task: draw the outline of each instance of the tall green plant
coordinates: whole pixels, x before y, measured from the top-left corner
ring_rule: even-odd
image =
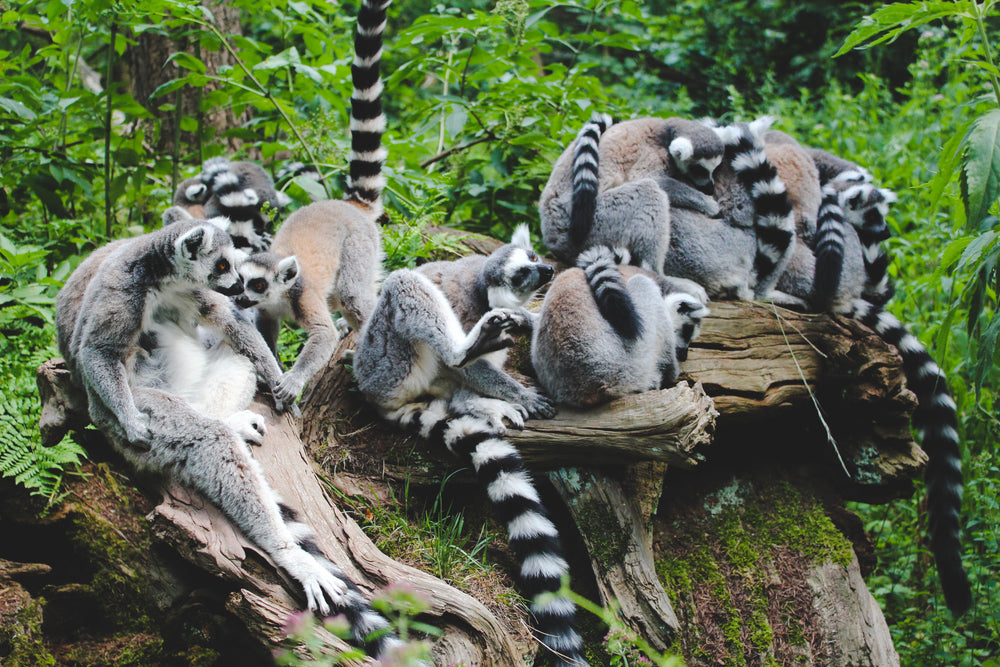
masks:
[[[986,19],[996,3],[992,0],[981,2],[968,0],[957,2],[892,3],[863,19],[847,39],[837,56],[856,48],[866,48],[893,41],[906,32],[939,20],[956,24],[960,31],[962,42],[972,45],[964,64],[976,68],[990,92],[979,97],[973,104],[976,114],[974,118],[959,125],[944,145],[938,163],[939,171],[931,183],[934,201],[938,202],[944,189],[957,179],[965,216],[965,236],[950,243],[943,254],[942,266],[968,278],[959,299],[952,304],[952,315],[962,305],[967,311],[967,332],[976,348],[972,374],[978,394],[1000,357],[997,343],[1000,338],[1000,312],[997,308],[997,297],[1000,292],[1000,273],[997,269],[1000,258],[1000,220],[997,216],[1000,193],[1000,73],[995,62]],[[944,329],[938,343],[947,343],[948,330]]]

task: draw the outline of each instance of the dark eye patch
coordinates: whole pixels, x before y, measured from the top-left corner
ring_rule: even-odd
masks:
[[[262,278],[255,278],[248,282],[247,285],[251,290],[257,293],[262,293],[266,290],[268,285],[266,280]]]
[[[219,259],[216,264],[216,271],[219,273],[224,273],[230,269],[230,265],[227,259]]]

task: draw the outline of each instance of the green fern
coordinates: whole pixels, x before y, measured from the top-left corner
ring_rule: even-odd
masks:
[[[37,398],[29,396],[15,396],[0,402],[0,477],[13,478],[16,483],[29,490],[32,494],[46,497],[51,502],[58,498],[64,473],[69,469],[76,469],[85,455],[81,447],[68,438],[51,447],[42,447],[37,427],[40,411]]]

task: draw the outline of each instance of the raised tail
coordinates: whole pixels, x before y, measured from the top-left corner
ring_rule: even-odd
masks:
[[[372,210],[377,220],[383,216],[381,195],[385,187],[385,179],[382,168],[388,153],[380,142],[387,126],[382,106],[382,94],[383,86],[380,73],[384,29],[386,22],[386,10],[391,0],[363,0],[359,13],[355,35],[355,56],[352,66],[353,91],[351,101],[351,146],[349,160],[349,171],[345,199],[362,203]]]
[[[904,364],[904,370],[909,388],[916,393],[919,403],[912,419],[922,434],[922,446],[929,458],[926,471],[928,522],[931,546],[948,608],[958,616],[971,606],[970,585],[961,561],[960,514],[963,486],[960,449],[958,440],[956,406],[950,395],[944,374],[921,343],[904,329],[898,319],[883,309],[862,299],[856,299],[841,313],[858,320],[875,331],[882,339],[898,348]]]
[[[554,664],[558,667],[588,667],[582,655],[582,639],[574,627],[576,607],[573,601],[558,593],[569,570],[556,527],[549,517],[518,451],[505,437],[504,427],[493,425],[485,416],[474,414],[456,414],[446,407],[443,400],[431,402],[424,411],[408,410],[399,422],[429,440],[443,441],[450,451],[471,462],[478,479],[496,508],[498,517],[507,526],[511,550],[521,565],[517,578],[521,592],[530,602],[530,610],[534,620],[533,628],[538,639],[555,657]]]
[[[825,311],[833,301],[839,288],[842,274],[845,244],[845,229],[844,213],[839,204],[838,192],[830,186],[824,186],[822,190],[822,198],[817,217],[817,229],[815,249],[815,268],[812,297],[814,305]]]
[[[644,333],[642,320],[626,287],[614,253],[611,249],[604,246],[595,246],[581,253],[576,261],[579,268],[583,269],[600,313],[622,339],[631,341],[636,339]]]
[[[778,176],[777,171],[765,156],[763,135],[773,121],[770,117],[763,117],[747,124],[741,123],[733,126],[728,138],[723,135],[726,146],[726,156],[730,161],[739,181],[749,194],[754,206],[755,217],[756,249],[754,261],[754,270],[756,277],[754,292],[756,299],[767,298],[790,258],[795,231],[792,207],[784,184]]]
[[[373,610],[364,595],[342,570],[326,557],[316,543],[314,534],[311,528],[300,521],[296,511],[280,501],[279,506],[282,518],[300,547],[314,558],[334,576],[345,584],[347,591],[341,598],[328,600],[332,604],[331,615],[343,614],[349,623],[353,642],[371,656],[378,658],[387,657],[390,650],[402,643],[392,629],[387,619]]]
[[[611,115],[595,112],[583,126],[577,136],[575,143],[572,170],[572,197],[569,232],[570,241],[575,249],[581,248],[589,235],[595,214],[599,177],[599,144],[601,136],[614,122]]]

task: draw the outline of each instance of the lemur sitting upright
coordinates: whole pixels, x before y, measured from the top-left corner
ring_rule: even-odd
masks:
[[[201,492],[302,587],[308,607],[324,613],[344,612],[351,622],[355,640],[377,656],[399,641],[390,635],[369,638],[374,632],[384,633],[389,623],[372,611],[361,594],[317,548],[308,529],[296,521],[294,511],[280,503],[250,453],[248,444],[260,442],[264,432],[264,419],[245,409],[256,388],[256,375],[234,361],[235,352],[246,355],[270,385],[277,382],[280,371],[255,327],[237,312],[229,297],[243,288],[235,266],[240,257],[226,233],[206,221],[182,220],[145,236],[114,242],[93,252],[70,277],[57,298],[57,337],[73,378],[88,394],[90,416],[124,458],[139,470],[156,473]],[[219,348],[205,349],[198,327],[206,327],[220,338]],[[202,381],[225,384],[226,396],[207,397]],[[232,370],[247,386],[237,386],[232,379],[204,376]],[[177,393],[194,392],[194,406]]]
[[[329,361],[340,337],[330,311],[339,311],[355,331],[362,327],[375,307],[382,270],[382,252],[379,222],[383,216],[381,196],[386,182],[381,170],[387,154],[380,141],[386,125],[382,109],[380,63],[388,0],[364,0],[359,16],[352,76],[350,172],[343,201],[317,201],[294,212],[275,234],[270,252],[256,253],[240,266],[247,289],[237,300],[239,307],[258,309],[258,324],[273,351],[282,319],[294,320],[306,329],[309,338],[292,368],[284,374],[277,392],[283,401],[295,402],[308,380]]]
[[[587,407],[628,395],[672,385],[679,375],[679,362],[686,359],[689,344],[697,335],[702,320],[708,313],[705,291],[699,287],[675,283],[654,273],[629,266],[618,266],[619,262],[627,263],[627,258],[616,257],[609,248],[595,246],[581,253],[577,261],[578,267],[561,272],[548,291],[533,333],[531,353],[533,365],[540,383],[558,403],[578,407]]]
[[[468,460],[508,529],[511,548],[521,564],[518,578],[522,594],[529,599],[538,639],[554,653],[557,666],[587,665],[581,654],[582,640],[573,628],[575,606],[572,601],[556,594],[568,569],[556,529],[542,503],[516,448],[505,437],[504,418],[519,427],[524,417],[551,417],[555,411],[545,396],[514,381],[497,365],[503,361],[487,358],[513,344],[512,331],[530,329],[533,318],[523,307],[551,276],[553,271],[538,260],[528,243],[526,227],[518,229],[509,245],[486,257],[425,265],[419,271],[400,269],[387,276],[376,309],[361,332],[353,360],[354,375],[363,394],[388,419],[419,432],[423,438],[442,440],[448,449]]]

